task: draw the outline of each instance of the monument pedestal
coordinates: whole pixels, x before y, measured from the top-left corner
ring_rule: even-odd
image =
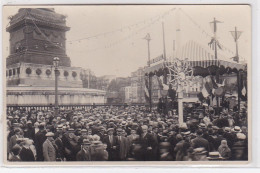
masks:
[[[55,98],[55,94],[54,87],[27,87],[17,86],[15,87],[7,87],[6,92],[7,90],[7,96],[6,101],[7,105],[14,106],[29,106],[27,105],[36,106],[47,106],[54,105]],[[98,90],[94,89],[80,88],[68,88],[60,87],[58,93],[58,101],[59,105],[75,105],[94,104],[92,103],[99,104],[104,104],[105,102],[105,91]]]
[[[82,71],[81,67],[72,67],[70,58],[66,55],[66,32],[71,29],[66,25],[66,16],[57,13],[51,8],[21,8],[15,15],[10,18],[10,24],[5,30],[10,33],[10,54],[6,60],[6,102],[7,106],[38,106],[36,105],[45,106],[54,105],[55,99],[55,69],[53,65],[54,58],[59,57],[58,72],[58,105],[78,105],[91,104],[95,103],[99,104],[105,103],[105,91],[83,88],[81,77]]]

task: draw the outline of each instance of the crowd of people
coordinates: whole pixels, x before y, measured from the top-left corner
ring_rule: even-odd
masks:
[[[145,106],[100,106],[77,109],[60,109],[58,116],[55,116],[54,110],[50,109],[46,110],[36,110],[16,109],[7,111],[7,157],[9,161],[23,161],[27,162],[36,161],[137,161],[183,161],[248,160],[248,137],[247,114],[246,108],[239,112],[227,109],[223,109],[220,114],[216,114],[213,107],[198,105],[191,108],[185,108],[184,123],[178,124],[178,114],[176,110],[169,111],[168,113],[159,113],[155,107],[149,112]]]

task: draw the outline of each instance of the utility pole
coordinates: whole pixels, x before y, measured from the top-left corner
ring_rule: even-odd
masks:
[[[214,43],[215,55],[215,60],[219,59],[218,58],[217,53],[217,47],[220,46],[217,39],[217,23],[221,23],[219,20],[218,22],[214,16],[214,20],[211,22],[209,23],[213,24],[213,29],[214,35],[213,39]],[[216,74],[216,82],[219,83],[219,71],[217,71]],[[216,97],[218,111],[216,112],[219,112],[219,97]]]
[[[238,47],[238,40],[242,33],[242,31],[237,31],[237,27],[235,27],[235,31],[230,31],[232,36],[233,36],[236,46],[236,55],[234,58],[233,56],[234,62],[235,60],[238,64],[239,62]]]
[[[215,60],[219,59],[217,57],[217,49],[218,45],[217,36],[217,23],[223,23],[221,22],[216,20],[216,18],[213,18],[215,19],[211,22],[209,23],[213,24],[214,38],[213,37],[214,41],[215,55]]]
[[[149,91],[149,101],[150,113],[152,109],[152,79],[149,73],[148,75],[148,83],[149,89],[148,87]],[[148,63],[147,61],[148,68],[149,68],[151,64],[150,57],[150,42],[151,40],[149,32],[145,37],[144,39],[147,41],[148,47]]]
[[[235,27],[235,31],[230,31],[232,36],[233,36],[236,46],[236,54],[234,58],[233,56],[233,60],[237,62],[238,64],[239,62],[238,47],[238,40],[242,33],[242,31],[237,31],[237,27]],[[240,93],[241,95],[240,91],[241,93],[240,82],[240,73],[238,70],[237,75],[237,82],[238,88],[237,86],[238,90],[237,89],[238,97],[238,109],[240,112],[240,100],[241,96]]]
[[[163,52],[164,60],[166,60],[166,52],[165,43],[165,39],[164,26],[164,22],[162,22],[162,26],[163,38]]]

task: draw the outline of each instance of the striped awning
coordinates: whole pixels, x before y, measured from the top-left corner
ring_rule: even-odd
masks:
[[[236,68],[238,70],[244,70],[245,66],[246,65],[232,62],[230,62],[222,60],[205,60],[203,61],[189,61],[192,67],[196,67],[197,66],[201,67],[206,68],[210,66],[219,66],[217,67],[224,66],[225,68],[229,68],[227,67],[234,69],[232,68]]]
[[[233,62],[230,62],[222,60],[203,60],[201,61],[189,61],[192,68],[193,66],[196,70],[196,68],[205,69],[205,70],[209,67],[223,68],[228,69],[226,68],[232,69],[236,69],[236,71],[243,70],[245,70],[246,66],[246,64],[242,64]],[[145,68],[145,74],[154,74],[161,73],[166,70],[167,72],[166,62],[162,62],[162,63],[149,67]]]

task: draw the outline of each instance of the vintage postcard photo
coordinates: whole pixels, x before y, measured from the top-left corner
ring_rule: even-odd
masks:
[[[4,164],[9,165],[144,165],[212,164],[220,164],[249,163],[251,159],[251,43],[251,7],[247,5],[76,5],[10,6],[3,6],[3,36],[4,92],[5,114],[3,118],[4,128]]]

